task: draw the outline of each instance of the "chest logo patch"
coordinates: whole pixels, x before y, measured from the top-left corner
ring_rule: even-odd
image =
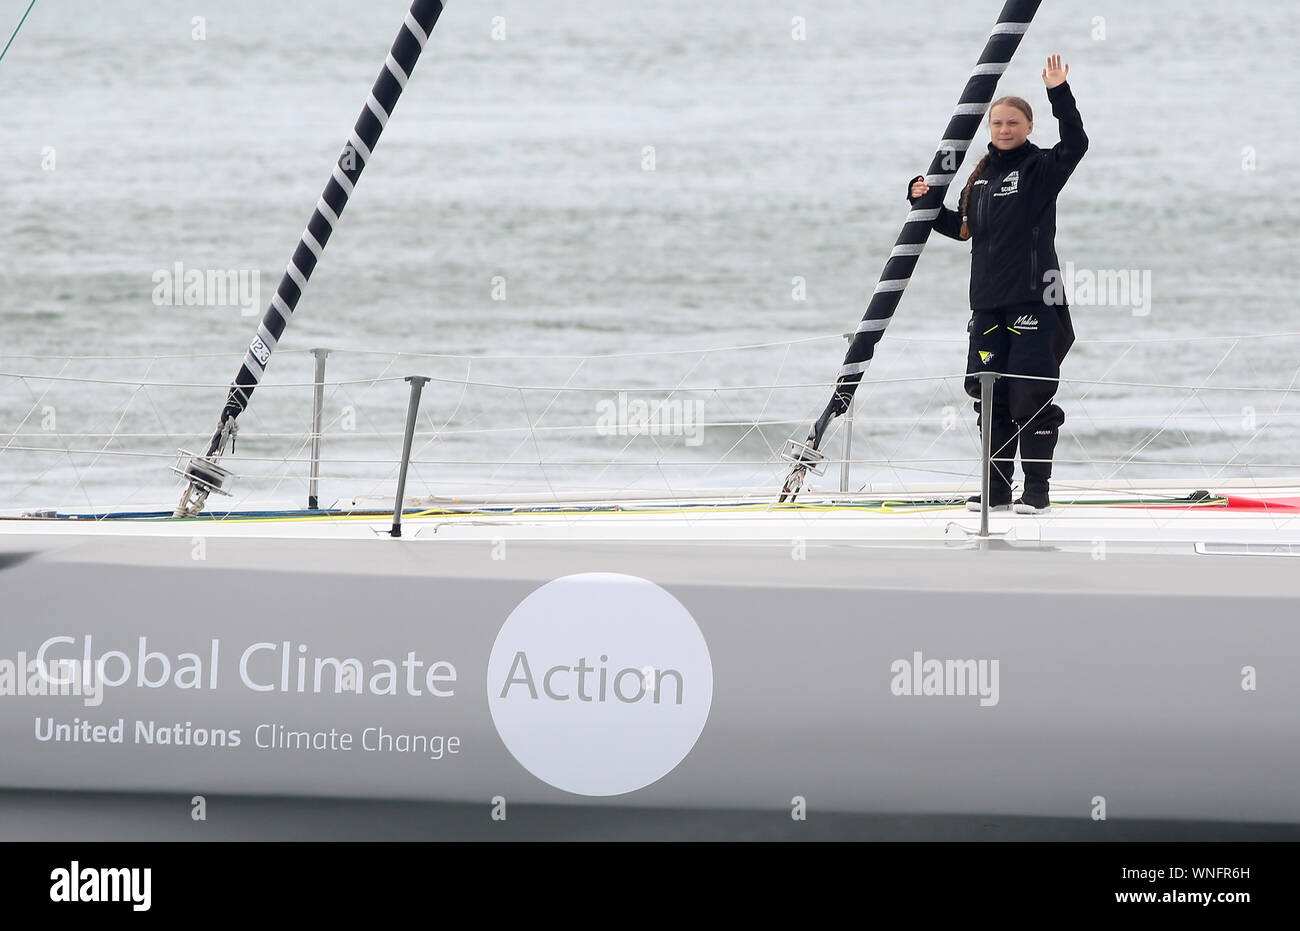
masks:
[[[1018,193],[1019,170],[1012,170],[1003,181],[1002,186],[993,196],[998,197]]]

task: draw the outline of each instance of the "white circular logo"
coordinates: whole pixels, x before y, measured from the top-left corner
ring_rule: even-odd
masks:
[[[710,712],[713,684],[711,657],[699,627],[685,607],[663,588],[639,577],[614,573],[582,573],[550,581],[527,596],[507,618],[496,639],[488,663],[487,690],[494,725],[510,753],[531,773],[556,788],[582,796],[611,796],[639,790],[671,772],[694,747]]]

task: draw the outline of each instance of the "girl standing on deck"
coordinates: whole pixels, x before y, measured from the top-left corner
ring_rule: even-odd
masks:
[[[1049,485],[1053,453],[1065,412],[1053,402],[1061,362],[1075,339],[1068,308],[1059,289],[1047,286],[1061,279],[1054,243],[1057,196],[1088,148],[1088,140],[1059,55],[1050,55],[1042,75],[1060,131],[1060,143],[1045,151],[1027,139],[1033,128],[1032,108],[1022,97],[1001,97],[989,109],[991,140],[986,153],[973,170],[962,193],[959,212],[942,207],[932,227],[947,237],[972,242],[968,362],[964,387],[981,414],[979,372],[990,369],[1008,376],[995,381],[991,427],[993,458],[990,483],[990,510],[1010,511],[1017,440],[1024,470],[1024,492],[1014,505],[1017,513],[1044,513],[1050,510]],[[909,201],[915,201],[930,189],[921,175],[909,183]],[[968,508],[979,510],[979,495],[968,499]]]

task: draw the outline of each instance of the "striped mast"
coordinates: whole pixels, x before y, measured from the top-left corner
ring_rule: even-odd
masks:
[[[874,350],[894,314],[932,230],[931,225],[994,96],[998,81],[1011,61],[1042,0],[1007,0],[955,108],[925,177],[930,190],[912,206],[886,262],[863,317],[851,341],[838,376],[833,397],[811,429],[803,447],[795,445],[794,466],[786,480],[779,501],[793,500],[802,485],[809,463],[822,457],[815,455],[831,421],[846,412],[864,374],[872,361]]]
[[[247,406],[325,248],[354,189],[448,0],[414,0],[369,94],[266,311],[230,390],[217,428],[203,457],[194,457],[180,473],[189,483],[173,516],[194,517],[203,509],[209,491],[218,489],[227,473],[215,464],[237,432],[237,418]]]

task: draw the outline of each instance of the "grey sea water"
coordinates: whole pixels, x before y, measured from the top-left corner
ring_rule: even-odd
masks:
[[[780,483],[772,451],[821,412],[845,348],[905,215],[905,181],[924,170],[1000,6],[1000,0],[760,2],[504,0],[449,5],[240,425],[238,502],[303,503],[313,347],[330,347],[329,379],[390,379],[329,387],[324,499],[391,488],[410,374],[429,374],[412,491],[448,491],[472,482],[605,487]],[[202,446],[215,425],[228,385],[407,8],[407,0],[177,3],[40,0],[0,66],[3,246],[0,250],[0,506],[171,506],[178,492],[166,470],[176,445]],[[1047,0],[998,89],[1032,101],[1038,145],[1058,141],[1039,73],[1048,52],[1063,54],[1092,146],[1059,200],[1058,253],[1080,269],[1149,272],[1146,307],[1073,307],[1078,343],[1065,363],[1059,401],[1066,411],[1054,487],[1149,474],[1203,477],[1295,475],[1300,336],[1245,337],[1300,332],[1296,311],[1297,19],[1275,4]],[[958,384],[964,367],[968,248],[934,236],[858,395],[855,449],[855,481],[940,481],[975,476],[974,416]],[[622,388],[652,400],[697,400],[705,427],[697,444],[682,436],[593,436],[588,429]],[[157,306],[154,274],[184,268],[260,270],[262,303],[252,317],[231,306]],[[28,4],[4,0],[0,22],[6,36]]]

